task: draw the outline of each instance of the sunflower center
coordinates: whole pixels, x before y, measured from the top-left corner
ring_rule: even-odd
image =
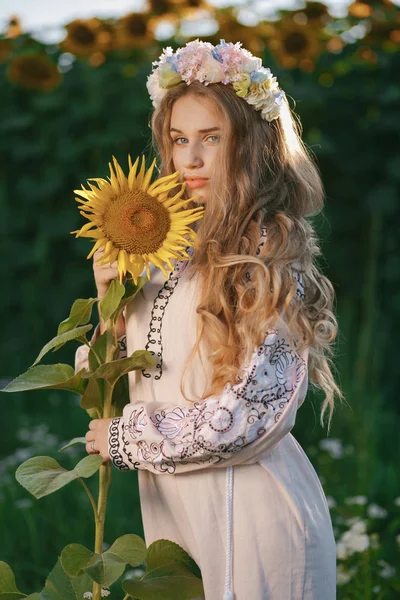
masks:
[[[299,32],[291,32],[286,38],[284,42],[284,46],[286,51],[291,54],[298,54],[302,52],[306,49],[308,45],[308,41],[305,35]]]
[[[127,28],[131,36],[142,36],[146,35],[147,28],[146,23],[143,18],[139,15],[132,15],[127,22]]]
[[[93,31],[88,27],[82,24],[75,24],[73,31],[73,36],[76,41],[83,45],[92,45],[95,41],[96,37]]]
[[[170,229],[171,223],[169,212],[157,199],[139,189],[127,191],[116,197],[109,205],[103,216],[102,228],[107,238],[112,241],[116,248],[123,249],[129,254],[147,254],[155,252],[161,247]]]
[[[32,56],[30,57],[24,57],[24,60],[21,60],[20,65],[20,69],[23,76],[33,80],[43,81],[48,80],[51,74],[48,61],[44,57],[38,56]]]

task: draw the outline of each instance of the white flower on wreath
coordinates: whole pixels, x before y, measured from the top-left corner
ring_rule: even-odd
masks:
[[[201,64],[197,72],[196,79],[206,84],[221,82],[224,74],[220,64],[211,54],[207,54],[203,59]]]
[[[167,90],[160,87],[159,82],[158,72],[155,71],[149,75],[147,79],[146,85],[151,99],[155,108],[161,101]]]

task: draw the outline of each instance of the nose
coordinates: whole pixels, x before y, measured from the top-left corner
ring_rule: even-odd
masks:
[[[200,168],[205,164],[201,156],[201,152],[199,148],[196,144],[191,144],[193,145],[188,146],[185,155],[184,164],[184,168],[189,171],[194,168]]]

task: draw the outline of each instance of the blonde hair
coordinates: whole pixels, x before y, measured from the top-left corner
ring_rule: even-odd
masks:
[[[218,163],[203,217],[198,225],[193,257],[187,268],[190,276],[199,272],[202,281],[201,298],[198,308],[197,338],[182,375],[181,392],[188,401],[183,382],[189,367],[201,343],[206,347],[213,375],[201,399],[221,392],[227,382],[234,383],[241,369],[264,339],[268,322],[272,324],[282,311],[287,317],[287,325],[301,341],[297,351],[309,347],[309,382],[326,394],[320,415],[323,427],[325,410],[329,407],[328,433],[330,428],[335,393],[342,401],[344,397],[332,374],[334,349],[333,344],[338,332],[337,321],[333,312],[334,289],[330,281],[318,268],[315,260],[321,253],[316,234],[308,218],[322,211],[324,199],[324,189],[318,169],[301,138],[302,126],[285,98],[280,117],[272,122],[262,120],[259,113],[236,94],[231,86],[218,83],[207,85],[195,81],[189,85],[183,82],[169,89],[151,116],[152,144],[160,159],[160,175],[173,174],[172,141],[169,133],[172,109],[176,100],[190,93],[208,103],[224,121],[226,135],[222,136]],[[296,302],[296,282],[291,268],[295,262],[303,277],[306,299]],[[263,226],[266,230],[266,238],[258,258],[256,254]],[[185,198],[191,197],[185,189]]]

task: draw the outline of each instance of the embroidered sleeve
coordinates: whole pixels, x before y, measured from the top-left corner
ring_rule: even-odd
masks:
[[[88,356],[90,348],[86,345],[82,345],[77,348],[75,355],[75,373],[76,373],[83,368],[89,370],[88,361]],[[123,358],[127,356],[126,337],[125,333],[117,339],[119,350],[119,358]],[[100,334],[100,326],[98,323],[95,328],[91,339],[89,343],[91,346],[95,343],[98,338]]]
[[[300,355],[290,343],[284,328],[273,327],[267,330],[264,342],[254,351],[250,361],[235,384],[227,384],[220,395],[209,397],[204,401],[178,406],[159,402],[147,403],[130,403],[124,407],[123,415],[112,420],[109,427],[109,455],[114,465],[120,470],[148,470],[158,474],[167,473],[171,474],[208,467],[223,466],[235,460],[236,455],[257,446],[257,452],[276,445],[293,426],[300,393],[305,396],[307,380],[307,353]]]

